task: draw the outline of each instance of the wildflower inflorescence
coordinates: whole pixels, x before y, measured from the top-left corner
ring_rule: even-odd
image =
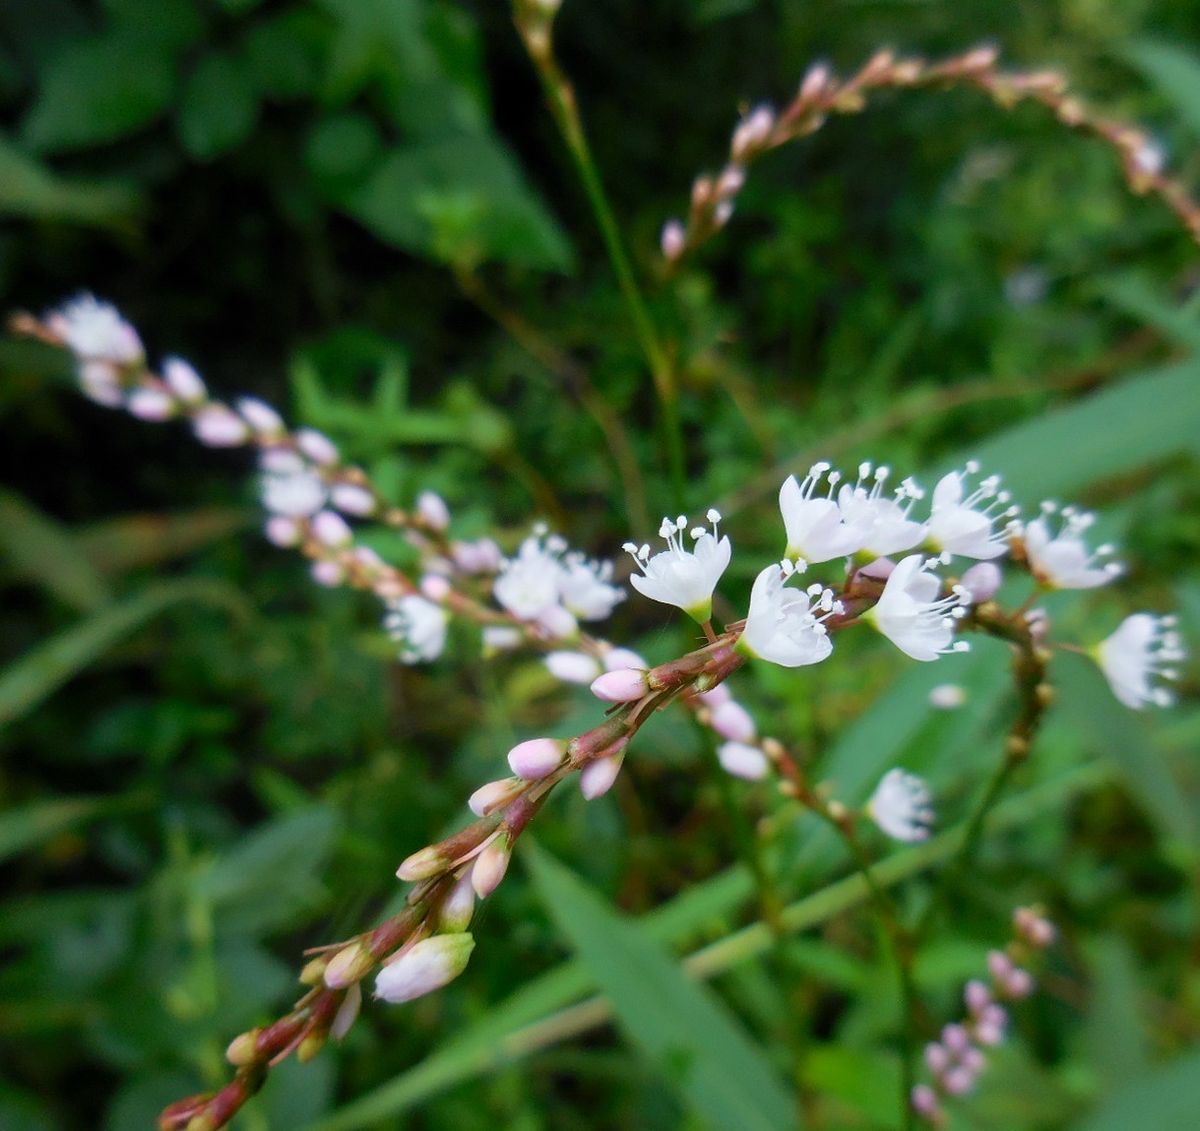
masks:
[[[485,657],[524,647],[541,651],[547,670],[564,683],[586,685],[610,710],[604,722],[571,739],[531,736],[508,751],[509,775],[481,785],[468,800],[477,822],[403,860],[396,874],[413,885],[403,913],[312,960],[301,979],[310,988],[284,1019],[236,1038],[229,1050],[239,1078],[202,1104],[195,1097],[164,1112],[162,1127],[182,1128],[202,1112],[213,1128],[223,1125],[261,1080],[261,1068],[294,1049],[311,1056],[329,1036],[341,1038],[360,1010],[362,980],[378,969],[375,997],[397,1003],[434,991],[463,971],[475,942],[468,929],[476,901],[489,897],[503,881],[517,840],[557,784],[575,773],[589,801],[611,790],[641,724],[656,710],[678,701],[715,735],[720,766],[735,777],[755,782],[775,773],[779,789],[831,822],[858,852],[856,822],[867,819],[891,839],[912,842],[928,838],[934,821],[933,795],[926,782],[900,769],[888,770],[861,809],[852,809],[809,784],[795,756],[760,728],[724,682],[738,667],[757,660],[791,668],[820,664],[834,654],[836,633],[857,622],[871,625],[909,658],[928,663],[968,648],[967,632],[986,632],[1013,643],[1025,705],[1009,749],[1024,749],[1048,697],[1043,681],[1050,620],[1037,608],[1005,613],[993,600],[1005,577],[1000,560],[1029,575],[1034,589],[1095,588],[1119,575],[1111,546],[1088,547],[1089,514],[1048,502],[1026,526],[998,475],[983,475],[974,461],[940,476],[929,493],[911,476],[891,487],[891,468],[863,462],[852,481],[824,460],[781,484],[782,557],[757,567],[744,619],[712,627],[713,597],[732,559],[734,545],[713,508],[696,527],[684,515],[663,519],[659,532],[667,548],[626,542],[637,569],[629,582],[641,596],[679,608],[704,628],[706,645],[659,666],[583,631],[581,625],[605,619],[627,596],[611,563],[591,559],[540,524],[507,557],[492,539],[454,540],[452,511],[440,495],[421,490],[409,510],[390,504],[326,436],[309,428],[291,432],[275,409],[259,400],[218,401],[189,363],[169,358],[158,375],[147,367],[140,337],[113,308],[87,295],[22,328],[74,352],[81,389],[93,400],[149,421],[187,420],[202,444],[255,448],[268,539],[306,554],[316,583],[368,589],[385,605],[383,624],[404,664],[435,661],[443,654],[454,618],[476,625]],[[913,1109],[936,1123],[942,1099],[968,1091],[982,1064],[982,1049],[1002,1038],[1006,1016],[1000,1001],[1028,993],[1029,974],[1000,955],[991,961],[992,989],[969,989],[969,1020],[949,1028],[927,1054],[934,1081],[913,1090]],[[1156,680],[1173,678],[1184,649],[1171,619],[1139,612],[1092,651],[1119,701],[1138,709],[1170,699]],[[417,552],[418,568],[410,574],[388,563],[359,537],[364,519],[400,529]],[[740,144],[751,147],[770,123],[751,114]],[[945,684],[932,699],[943,708],[962,703],[961,689]]]

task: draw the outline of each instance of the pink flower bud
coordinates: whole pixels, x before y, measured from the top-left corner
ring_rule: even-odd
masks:
[[[186,404],[193,405],[206,401],[208,394],[205,384],[196,371],[189,363],[181,359],[172,357],[165,360],[162,367],[162,377],[176,397]]]
[[[277,412],[269,405],[257,398],[243,397],[236,402],[237,411],[257,434],[269,436],[277,435],[285,431],[284,422]]]
[[[950,1056],[945,1047],[938,1042],[931,1042],[925,1046],[924,1055],[925,1062],[931,1072],[936,1076],[941,1075],[950,1064]]]
[[[732,197],[740,191],[745,182],[745,172],[740,166],[730,165],[723,170],[716,183],[716,193],[723,198]]]
[[[946,1070],[941,1079],[943,1088],[951,1096],[962,1096],[968,1093],[973,1088],[975,1081],[975,1074],[961,1064]]]
[[[175,402],[171,396],[160,388],[138,388],[131,393],[126,403],[127,410],[136,418],[149,422],[159,422],[167,420],[174,415],[176,407]]]
[[[335,507],[344,513],[359,517],[368,517],[375,512],[377,505],[374,495],[365,488],[354,484],[338,483],[331,488],[331,499]]]
[[[726,684],[720,684],[699,695],[700,700],[707,706],[715,710],[723,704],[731,701],[732,696]]]
[[[648,690],[646,671],[632,668],[624,668],[609,671],[601,675],[590,684],[591,690],[596,697],[607,702],[626,702],[643,698]]]
[[[298,519],[279,515],[271,515],[265,525],[265,533],[268,540],[278,547],[289,548],[298,545],[302,537],[302,528]]]
[[[913,1088],[911,1096],[912,1109],[919,1115],[928,1120],[935,1121],[940,1115],[940,1107],[936,1092],[929,1085],[921,1084]]]
[[[979,561],[967,569],[960,578],[960,583],[970,596],[973,604],[980,604],[990,600],[997,592],[1003,579],[1002,570],[992,561]]]
[[[544,659],[545,666],[554,677],[565,683],[580,684],[588,684],[596,677],[600,668],[598,661],[584,653],[573,651],[555,651],[547,654]]]
[[[474,946],[473,935],[465,933],[438,935],[420,940],[383,968],[376,977],[375,996],[391,1003],[405,1002],[425,995],[442,987],[454,979],[465,969]]]
[[[952,1055],[958,1056],[970,1046],[970,1037],[967,1031],[962,1025],[950,1024],[944,1027],[941,1034],[942,1043]]]
[[[244,421],[225,406],[217,404],[209,404],[198,410],[193,417],[193,429],[198,439],[207,446],[218,447],[229,447],[242,445],[249,439],[250,431]]]
[[[992,1001],[991,991],[987,985],[977,978],[968,982],[964,989],[964,1001],[969,1012],[973,1015],[979,1015]]]
[[[80,366],[79,371],[82,393],[92,401],[105,407],[116,408],[121,406],[123,398],[123,391],[118,371],[112,363],[107,361],[85,361]]]
[[[550,639],[568,639],[574,637],[578,630],[578,625],[574,616],[565,608],[558,604],[552,604],[537,615],[537,623],[539,627]]]
[[[505,834],[502,833],[486,845],[475,860],[470,872],[472,886],[477,896],[481,899],[487,898],[499,885],[503,879],[511,859],[511,844]]]
[[[452,934],[464,931],[471,921],[476,897],[471,881],[469,869],[455,883],[449,894],[443,901],[438,911],[438,926],[441,933]]]
[[[501,779],[487,783],[473,792],[468,801],[469,808],[479,817],[483,817],[505,806],[527,788],[527,781],[518,777]]]
[[[311,527],[314,537],[323,544],[332,548],[344,547],[352,542],[353,538],[352,530],[340,516],[332,511],[324,510],[316,514],[311,520]]]
[[[548,775],[561,765],[564,754],[564,744],[549,738],[537,738],[524,741],[513,747],[508,754],[508,763],[516,775],[527,780],[538,780]]]
[[[641,655],[629,649],[614,647],[603,653],[602,660],[605,669],[610,671],[622,668],[632,668],[646,670],[650,667]]]
[[[1021,967],[1014,967],[1002,983],[1003,990],[1007,997],[1020,1000],[1027,997],[1032,993],[1034,986],[1032,975]]]
[[[299,429],[296,435],[296,441],[299,449],[313,461],[322,465],[329,465],[337,463],[340,457],[338,450],[331,440],[322,433],[310,428]]]
[[[897,566],[891,558],[885,557],[879,557],[861,567],[858,572],[862,576],[885,582]]]
[[[416,501],[416,512],[424,524],[432,530],[439,532],[445,531],[449,527],[451,516],[446,503],[439,495],[432,491],[426,490],[419,494]]]
[[[992,949],[987,956],[987,964],[989,972],[994,981],[998,983],[1003,983],[1013,969],[1013,965],[1007,954],[1001,951]]]
[[[743,706],[731,698],[712,710],[710,724],[713,730],[723,738],[734,742],[743,743],[752,742],[756,736],[756,727],[753,719]]]
[[[759,780],[765,776],[769,768],[769,762],[763,751],[758,747],[744,743],[731,741],[721,745],[717,752],[720,763],[725,770],[732,775],[747,780]]]
[[[675,218],[667,221],[662,230],[660,238],[660,247],[664,258],[670,262],[677,260],[682,254],[686,245],[686,234],[682,223]]]
[[[320,560],[313,563],[310,572],[313,579],[316,583],[324,587],[335,587],[341,584],[346,576],[343,568],[338,562],[330,560]]]
[[[360,984],[356,981],[349,988],[335,1015],[330,1027],[330,1034],[335,1041],[341,1041],[352,1026],[361,1009],[362,993]]]
[[[425,597],[436,603],[443,603],[451,592],[451,587],[446,578],[435,574],[426,574],[420,580],[420,588]]]
[[[584,766],[580,775],[580,790],[585,799],[590,801],[599,798],[608,792],[616,781],[624,760],[624,749],[614,754],[591,761]]]
[[[929,702],[931,706],[939,710],[953,710],[963,706],[967,698],[966,690],[960,685],[947,683],[935,686],[929,693]]]
[[[344,988],[358,981],[375,965],[375,960],[364,946],[358,942],[354,942],[340,950],[330,959],[325,968],[324,975],[325,984],[332,989]]]

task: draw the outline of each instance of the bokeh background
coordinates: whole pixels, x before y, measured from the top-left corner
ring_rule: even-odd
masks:
[[[1065,637],[1096,641],[1133,608],[1175,609],[1200,639],[1200,384],[1197,249],[1159,203],[1130,197],[1108,149],[1060,130],[1036,106],[1004,114],[970,92],[893,95],[758,164],[729,227],[669,283],[655,266],[660,225],[684,210],[692,177],[719,165],[740,109],[785,101],[813,59],[852,69],[881,44],[932,57],[988,40],[1015,66],[1059,66],[1093,105],[1147,125],[1183,178],[1200,184],[1200,6],[1179,0],[567,1],[556,32],[613,206],[676,362],[687,441],[687,507],[722,506],[738,548],[718,612],[735,616],[762,557],[780,552],[773,493],[784,474],[820,456],[928,471],[976,453],[1008,477],[1024,504],[1059,494],[1095,505],[1131,566],[1122,588],[1057,603]],[[452,505],[458,534],[498,532],[508,547],[539,517],[597,555],[651,533],[671,501],[652,387],[580,186],[504,4],[421,0],[3,0],[0,20],[0,307],[40,311],[84,288],[117,302],[152,352],[190,357],[219,394],[255,393],[331,436],[399,501],[432,487]],[[484,665],[468,632],[431,668],[400,668],[369,598],[312,587],[302,561],[261,541],[247,455],[202,450],[181,427],[144,425],[78,397],[65,358],[35,343],[0,341],[0,899],[0,1129],[141,1128],[170,1100],[224,1080],[223,1044],[288,1001],[301,949],[351,933],[395,904],[397,860],[463,820],[465,795],[494,775],[514,738],[591,726],[596,702],[557,687],[534,656]],[[945,1020],[1018,901],[1043,901],[1065,932],[1045,981],[955,1128],[1189,1129],[1200,1106],[1200,985],[1197,886],[1200,715],[1185,671],[1180,708],[1149,720],[1119,709],[1085,661],[1056,661],[1062,694],[1006,824],[957,891],[918,969],[931,1018]],[[562,1011],[593,985],[519,864],[482,914],[469,973],[446,991],[405,1008],[370,1008],[342,1048],[281,1068],[236,1125],[247,1131],[302,1128],[705,1128],[684,1065],[712,1051],[699,1031],[673,1061],[643,1054],[636,1016],[571,1035]],[[759,917],[740,846],[759,823],[773,884],[787,901],[817,893],[847,870],[837,851],[767,790],[721,782],[708,741],[681,714],[647,729],[612,797],[588,807],[568,789],[539,819],[535,840],[681,954]],[[961,817],[997,757],[1007,709],[1003,650],[986,648],[918,670],[883,643],[847,638],[841,660],[800,676],[777,669],[739,673],[737,694],[854,801],[897,762],[931,777],[946,825]],[[798,1093],[808,1127],[896,1128],[895,988],[867,912],[814,907],[809,927],[722,971],[714,983],[771,1068]],[[629,600],[607,634],[661,661],[690,646],[689,631],[661,607]],[[931,712],[928,689],[948,680],[968,688],[961,712]]]

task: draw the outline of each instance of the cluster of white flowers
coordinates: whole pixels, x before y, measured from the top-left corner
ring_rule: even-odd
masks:
[[[1033,976],[1015,960],[1014,955],[1031,957],[1047,948],[1058,936],[1053,924],[1030,908],[1018,908],[1012,915],[1016,938],[1007,951],[991,950],[986,958],[991,983],[977,979],[967,982],[963,994],[966,1016],[963,1021],[945,1025],[937,1041],[927,1044],[924,1051],[925,1063],[932,1077],[932,1083],[915,1085],[910,1099],[914,1112],[934,1127],[944,1127],[947,1118],[942,1105],[945,1099],[965,1096],[973,1090],[987,1062],[986,1050],[1003,1043],[1010,1018],[1004,1003],[1027,998],[1035,988]]]
[[[626,595],[620,587],[612,584],[612,563],[588,560],[582,553],[571,551],[562,536],[549,534],[541,525],[521,544],[516,555],[501,562],[493,590],[496,601],[517,619],[533,624],[548,639],[569,639],[577,634],[579,621],[593,621],[605,618]]]

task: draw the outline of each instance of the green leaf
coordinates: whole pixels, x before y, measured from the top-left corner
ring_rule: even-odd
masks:
[[[1196,136],[1200,138],[1200,60],[1194,52],[1180,45],[1147,39],[1136,41],[1125,50],[1125,57],[1155,84],[1172,103],[1182,119],[1186,122]]]
[[[234,590],[225,585],[198,579],[183,579],[150,586],[136,597],[101,610],[72,627],[38,645],[13,662],[0,673],[0,725],[11,723],[43,700],[64,683],[92,663],[126,636],[174,605],[183,602],[198,602],[224,608],[238,614],[244,613],[244,605]]]
[[[15,493],[0,489],[0,549],[14,574],[24,580],[37,584],[66,604],[80,611],[94,610],[109,598],[108,586],[82,551],[77,537],[63,526],[37,510]]]
[[[711,991],[689,979],[674,960],[639,925],[616,912],[561,864],[534,846],[527,854],[534,880],[553,919],[595,977],[627,1036],[709,1125],[729,1131],[750,1131],[799,1127],[799,1109],[766,1060],[744,1032],[739,1021]]]
[[[185,84],[177,119],[179,135],[184,148],[199,161],[210,160],[236,147],[252,133],[258,117],[257,98],[240,61],[228,55],[212,54],[202,59]]]
[[[0,862],[16,855],[77,826],[109,813],[123,811],[138,803],[122,797],[65,797],[33,802],[0,813]]]
[[[42,75],[37,95],[23,125],[23,140],[34,151],[51,152],[87,147],[113,141],[132,133],[158,119],[168,109],[174,95],[175,71],[171,56],[162,51],[147,50],[135,37],[113,33],[69,44],[57,54]]]
[[[1158,1131],[1195,1131],[1200,1103],[1200,1051],[1192,1051],[1168,1064],[1145,1074],[1118,1091],[1095,1114],[1076,1125],[1075,1131],[1131,1131],[1136,1128]]]
[[[1153,326],[1190,351],[1200,350],[1200,320],[1193,309],[1182,308],[1168,301],[1144,277],[1128,273],[1099,280],[1095,285],[1100,296],[1113,305],[1148,325]]]
[[[8,141],[0,137],[0,216],[5,216],[102,226],[118,226],[132,215],[139,202],[138,193],[129,186],[113,181],[94,181],[62,178]]]
[[[413,144],[389,153],[366,182],[336,202],[385,243],[444,262],[469,263],[497,261],[538,269],[567,271],[573,256],[565,234],[523,180],[518,167],[502,144],[487,135],[462,134]]]

